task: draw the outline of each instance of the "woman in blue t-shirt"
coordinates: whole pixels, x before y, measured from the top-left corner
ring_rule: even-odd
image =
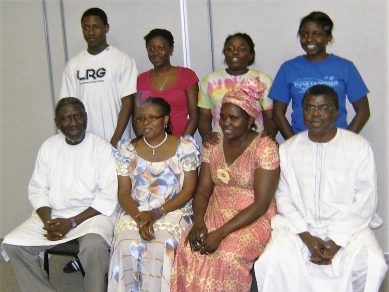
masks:
[[[293,135],[306,129],[303,119],[302,97],[307,89],[312,86],[318,84],[325,84],[330,86],[337,92],[339,99],[339,116],[335,123],[335,127],[346,128],[356,133],[360,132],[368,120],[370,115],[369,105],[367,96],[368,90],[362,78],[353,63],[350,61],[332,54],[328,54],[326,50],[328,45],[333,39],[332,33],[333,23],[329,16],[322,12],[312,12],[301,20],[298,32],[301,46],[305,53],[305,55],[291,59],[282,64],[275,78],[269,93],[269,97],[273,100],[273,112],[274,118],[284,139],[290,138]],[[347,122],[346,97],[352,104],[356,114],[349,125]],[[291,123],[286,119],[285,115],[288,105],[292,99],[292,110],[293,108]]]

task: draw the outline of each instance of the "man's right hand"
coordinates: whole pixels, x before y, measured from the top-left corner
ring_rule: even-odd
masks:
[[[44,223],[44,225],[43,229],[47,231],[47,232],[46,236],[48,240],[56,241],[57,240],[63,239],[65,236],[71,229],[72,228],[70,220],[67,218],[57,218],[55,219],[49,220]]]
[[[305,244],[309,250],[311,254],[310,261],[315,264],[322,265],[328,265],[332,263],[332,258],[331,258],[326,255],[326,242],[320,238],[312,235],[308,232],[304,232],[299,234],[299,236],[301,239]]]

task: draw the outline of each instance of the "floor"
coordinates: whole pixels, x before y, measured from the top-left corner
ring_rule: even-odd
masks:
[[[72,258],[67,256],[53,255],[50,259],[50,279],[53,284],[57,289],[58,292],[78,292],[85,291],[83,287],[83,278],[80,272],[68,274],[62,272],[63,266]],[[0,256],[0,292],[18,292],[20,291],[17,284],[12,268],[10,263],[6,263]]]
[[[80,272],[68,274],[62,272],[63,267],[72,257],[65,256],[53,255],[50,260],[50,278],[53,284],[58,290],[58,292],[69,292],[67,291],[80,292],[85,291],[83,288],[83,278]],[[19,292],[15,277],[10,263],[7,263],[0,258],[0,292]],[[386,278],[379,292],[389,292],[389,277],[387,273]],[[254,289],[251,291],[255,291]]]

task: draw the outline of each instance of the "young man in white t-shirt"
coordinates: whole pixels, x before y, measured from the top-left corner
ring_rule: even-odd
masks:
[[[85,105],[88,116],[88,130],[110,142],[115,147],[117,143],[120,139],[129,137],[129,120],[131,116],[133,107],[133,100],[132,96],[136,91],[136,81],[138,73],[134,60],[124,53],[114,47],[107,44],[106,35],[110,28],[108,23],[107,16],[104,11],[98,8],[90,8],[84,12],[81,18],[81,25],[84,38],[87,44],[87,48],[71,59],[68,63],[63,74],[63,78],[59,98],[71,96],[81,99]]]

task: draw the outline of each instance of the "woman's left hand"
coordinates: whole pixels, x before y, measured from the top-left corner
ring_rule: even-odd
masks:
[[[208,233],[208,234],[204,241],[202,243],[200,247],[200,254],[209,254],[215,252],[218,248],[220,244],[224,237],[220,229],[218,229]]]
[[[140,228],[145,225],[150,223],[152,224],[156,221],[156,217],[154,213],[150,211],[143,211],[137,216],[136,216],[135,220],[139,227]]]
[[[139,233],[142,238],[143,239],[147,241],[151,241],[151,240],[155,239],[154,231],[152,223],[148,223],[139,228]]]

